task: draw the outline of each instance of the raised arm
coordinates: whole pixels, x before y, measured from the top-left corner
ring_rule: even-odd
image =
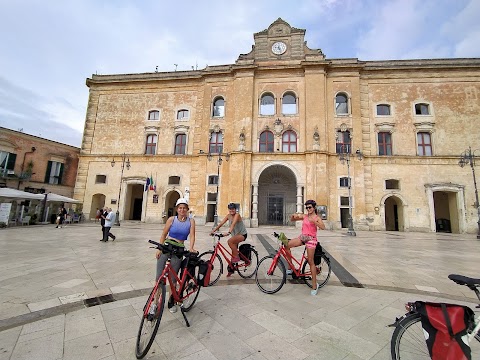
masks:
[[[292,221],[296,221],[303,220],[304,218],[304,214],[296,213],[295,213],[291,215],[290,220]]]
[[[209,233],[212,234],[222,227],[228,219],[228,215],[217,225],[218,226],[213,229],[211,229],[213,230]]]

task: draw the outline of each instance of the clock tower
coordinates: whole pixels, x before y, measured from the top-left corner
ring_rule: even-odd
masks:
[[[324,55],[320,49],[312,49],[308,48],[304,39],[306,30],[304,29],[298,29],[290,26],[287,22],[279,18],[266,29],[260,32],[254,34],[254,44],[250,53],[246,54],[241,54],[237,60],[236,64],[245,64],[255,62],[278,60],[298,60],[302,61],[310,59],[313,60],[324,60]]]

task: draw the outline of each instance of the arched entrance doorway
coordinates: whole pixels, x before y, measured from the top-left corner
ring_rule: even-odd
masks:
[[[296,191],[297,185],[296,176],[290,168],[282,165],[272,165],[263,170],[258,181],[258,225],[287,225],[289,222],[289,215],[297,211],[297,196]]]
[[[404,207],[402,201],[398,196],[393,195],[388,197],[384,201],[384,209],[385,231],[405,231]]]
[[[163,217],[164,223],[171,216],[175,215],[176,214],[175,209],[175,205],[177,200],[181,197],[179,193],[176,191],[171,191],[166,194],[165,199],[165,216]]]
[[[89,215],[89,219],[91,219],[95,218],[97,209],[102,209],[105,205],[105,200],[106,196],[103,194],[94,194],[92,197],[92,201]]]

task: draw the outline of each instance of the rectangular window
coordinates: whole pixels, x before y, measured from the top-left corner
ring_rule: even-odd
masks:
[[[218,176],[214,175],[212,175],[208,177],[208,184],[211,185],[217,185],[218,183]]]
[[[336,152],[337,154],[344,153],[350,153],[351,151],[351,144],[350,131],[338,131],[337,134]]]
[[[344,177],[340,178],[340,187],[348,187],[349,184],[348,177]]]
[[[170,176],[168,182],[169,185],[179,185],[180,183],[180,177],[178,176]]]
[[[62,184],[62,178],[64,166],[64,164],[62,163],[57,162],[53,161],[48,161],[47,169],[45,179],[45,183],[52,184],[58,184],[58,185]]]
[[[98,184],[105,184],[106,182],[106,175],[96,175],[95,183]]]
[[[215,193],[207,193],[207,201],[216,201],[217,198],[217,194]]]
[[[392,155],[392,138],[391,133],[387,132],[379,132],[378,135],[378,154],[381,155]]]
[[[146,142],[145,150],[145,154],[149,155],[153,155],[156,153],[157,135],[155,134],[149,134],[151,135],[147,135]]]
[[[389,180],[385,180],[385,188],[388,189],[399,189],[399,180],[393,179],[387,179]]]
[[[5,176],[10,174],[11,176],[14,172],[14,168],[16,160],[16,154],[11,153],[3,151],[0,151],[0,172]]]
[[[415,104],[415,114],[418,115],[429,115],[430,113],[429,109],[429,105],[427,104],[423,104],[424,103],[420,104]]]
[[[211,138],[209,144],[209,153],[217,154],[222,152],[223,150],[223,134],[220,132],[216,133],[216,132],[211,133]]]
[[[175,140],[175,148],[174,153],[177,155],[185,155],[186,151],[186,134],[177,134]]]
[[[431,134],[427,132],[421,132],[417,133],[417,151],[419,156],[432,156],[432,155]]]
[[[341,196],[340,199],[340,205],[343,206],[349,206],[349,198],[347,197]]]

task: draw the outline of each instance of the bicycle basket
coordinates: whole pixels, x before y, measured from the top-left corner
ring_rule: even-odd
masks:
[[[468,306],[464,306],[453,304],[437,303],[433,303],[417,301],[415,304],[416,311],[421,315],[421,321],[425,334],[427,346],[432,360],[453,360],[460,359],[471,360],[471,351],[469,346],[463,338],[467,333],[468,329],[472,327],[474,322],[474,313]]]

